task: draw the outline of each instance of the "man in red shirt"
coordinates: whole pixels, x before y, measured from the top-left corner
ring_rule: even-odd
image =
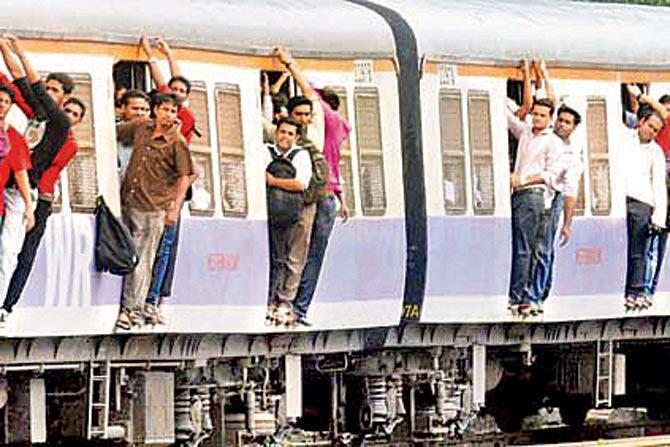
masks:
[[[28,205],[23,214],[26,224],[26,230],[33,229],[35,223],[32,208],[32,202],[27,171],[31,168],[29,150],[24,138],[15,128],[6,122],[6,117],[14,101],[15,97],[12,88],[0,82],[0,233],[2,232],[5,210],[3,192],[12,173],[21,196]],[[3,251],[0,247],[0,258]]]
[[[159,93],[172,93],[176,95],[181,104],[178,110],[177,117],[181,123],[180,132],[189,146],[194,134],[200,135],[196,127],[195,116],[185,104],[188,100],[191,89],[191,82],[181,74],[180,68],[168,44],[160,37],[155,38],[156,48],[165,56],[169,63],[171,78],[166,84],[157,60],[154,56],[150,41],[143,35],[141,41],[141,46],[149,61],[151,76]],[[166,225],[156,255],[149,294],[149,301],[156,302],[160,305],[162,299],[170,296],[172,287],[179,238],[180,218],[175,225]],[[165,319],[158,308],[156,323],[165,323]],[[189,201],[192,194],[190,186],[185,201]],[[189,180],[191,184],[197,179],[197,175],[192,175]]]
[[[71,128],[82,121],[86,109],[84,103],[78,99],[70,96],[74,88],[74,84],[70,77],[63,73],[51,73],[43,83],[28,60],[17,38],[5,35],[6,39],[0,41],[0,50],[10,72],[14,78],[14,83],[31,110],[28,115],[45,121],[33,143],[31,156],[32,168],[29,174],[31,186],[36,187],[39,194],[35,214],[35,226],[22,237],[13,239],[12,243],[21,247],[15,260],[15,269],[10,270],[11,278],[8,286],[1,284],[0,291],[3,295],[7,291],[0,313],[0,324],[4,323],[13,307],[19,299],[31,270],[39,245],[46,229],[47,219],[52,213],[55,185],[61,172],[76,154],[78,148]],[[3,233],[3,244],[6,237]]]

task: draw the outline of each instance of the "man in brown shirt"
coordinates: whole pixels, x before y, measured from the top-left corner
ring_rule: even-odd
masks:
[[[132,144],[133,149],[121,190],[122,213],[124,222],[132,234],[140,260],[134,271],[126,276],[124,282],[122,304],[116,327],[122,329],[129,329],[134,325],[141,326],[146,319],[153,320],[156,312],[155,305],[145,304],[150,284],[153,260],[165,225],[172,225],[176,223],[192,172],[192,163],[188,147],[179,130],[180,126],[177,116],[179,101],[172,92],[154,95],[153,104],[154,119],[142,118],[117,126],[117,139],[125,144]]]

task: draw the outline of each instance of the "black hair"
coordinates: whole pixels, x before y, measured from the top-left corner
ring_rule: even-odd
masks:
[[[324,89],[322,95],[323,99],[334,111],[338,111],[340,104],[340,99],[336,92],[330,89]]]
[[[535,99],[532,105],[531,110],[537,106],[547,107],[550,111],[550,116],[551,114],[552,116],[555,109],[554,102],[546,98],[541,98],[543,99]]]
[[[9,97],[11,102],[14,103],[16,99],[15,94],[11,87],[9,85],[2,83],[0,83],[0,92],[6,93]]]
[[[55,72],[49,74],[46,79],[46,81],[54,80],[60,83],[62,87],[65,94],[71,94],[75,87],[74,81],[72,79],[68,74],[60,72]]]
[[[186,94],[190,94],[191,89],[191,85],[190,81],[186,78],[180,75],[172,77],[169,81],[167,85],[171,88],[172,84],[175,82],[179,82],[183,83],[186,87]]]
[[[136,98],[140,98],[145,100],[148,105],[151,101],[149,95],[142,91],[137,89],[131,89],[126,91],[120,100],[120,105],[125,106],[129,103],[131,99]]]
[[[152,110],[157,107],[165,103],[171,103],[179,107],[181,102],[175,93],[157,93],[151,96],[151,108]]]
[[[292,118],[290,117],[284,117],[280,119],[279,119],[276,125],[276,129],[280,128],[282,124],[287,124],[296,128],[296,133],[299,135],[301,132],[302,128],[301,124]]]
[[[664,127],[666,122],[660,113],[649,105],[647,104],[641,104],[638,110],[637,114],[639,122],[649,119],[652,116],[656,116],[661,122]]]
[[[581,122],[581,116],[577,111],[570,107],[563,104],[559,107],[557,112],[557,116],[559,116],[563,113],[567,113],[572,115],[574,119],[574,125],[576,126],[580,124]]]
[[[304,105],[308,105],[310,106],[310,110],[312,110],[312,101],[308,98],[304,96],[295,96],[291,98],[288,101],[287,107],[289,114],[291,114],[293,110],[297,107]]]
[[[664,105],[670,103],[670,95],[666,94],[664,94],[659,98],[659,102]]]
[[[69,104],[73,104],[77,106],[81,109],[81,114],[80,119],[84,117],[86,113],[86,107],[84,103],[79,98],[73,97],[69,97],[65,102],[63,106],[64,107],[68,105]]]

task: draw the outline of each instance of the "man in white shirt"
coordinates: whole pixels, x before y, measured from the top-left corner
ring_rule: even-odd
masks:
[[[559,107],[554,127],[554,132],[560,139],[562,143],[562,152],[560,158],[560,169],[554,183],[550,187],[556,191],[551,207],[545,210],[543,221],[543,227],[537,245],[536,263],[532,275],[530,298],[533,306],[532,313],[542,313],[542,306],[549,294],[553,280],[553,265],[555,257],[554,243],[561,212],[563,212],[564,219],[560,234],[560,246],[566,245],[570,238],[572,217],[575,209],[580,179],[583,171],[582,148],[570,138],[574,130],[581,123],[581,115],[574,109],[564,104]]]
[[[554,190],[547,185],[553,185],[560,169],[561,142],[551,129],[550,125],[554,109],[553,101],[545,99],[535,100],[531,109],[532,124],[527,124],[508,111],[508,128],[519,141],[515,167],[510,179],[512,191],[512,266],[510,274],[509,299],[509,309],[513,314],[530,315],[531,306],[529,291],[531,275],[533,268],[533,258],[541,229],[544,210],[553,198]]]
[[[270,239],[270,285],[268,299],[268,318],[272,318],[273,310],[284,302],[291,307],[298,288],[308,249],[315,209],[314,205],[305,207],[303,193],[309,184],[312,176],[312,162],[309,152],[296,144],[301,128],[300,124],[291,118],[283,118],[278,121],[275,133],[275,145],[269,145],[265,151],[266,181],[268,191],[274,188],[290,193],[296,193],[296,203],[300,203],[301,208],[295,219],[285,219],[281,216],[272,215],[276,204],[271,203],[274,196],[268,194],[268,220]],[[292,178],[281,178],[271,173],[271,166],[278,158],[288,161],[295,171]]]
[[[648,255],[652,235],[661,231],[665,228],[667,207],[665,161],[662,149],[654,140],[664,125],[664,121],[658,112],[646,107],[638,112],[639,120],[637,129],[625,130],[622,140],[624,154],[627,218],[627,270],[625,288],[625,308],[628,310],[649,308],[651,301],[645,290],[645,273],[647,269]]]

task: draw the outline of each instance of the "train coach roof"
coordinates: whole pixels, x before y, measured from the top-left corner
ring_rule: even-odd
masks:
[[[93,0],[65,0],[58,2],[47,0],[2,0],[0,29],[5,28],[23,37],[118,43],[136,43],[141,33],[164,36],[174,47],[218,50],[246,54],[268,54],[272,45],[282,43],[289,47],[295,55],[329,57],[392,57],[394,49],[391,31],[382,18],[367,9],[347,2],[334,0],[301,0],[297,2],[277,0],[118,0],[111,1]]]
[[[568,66],[650,67],[665,68],[670,67],[670,47],[666,38],[670,21],[670,8],[554,0],[377,0],[397,12],[407,20],[417,36],[420,53],[437,60],[509,64],[516,63],[523,57],[535,58],[541,56],[551,63]]]

